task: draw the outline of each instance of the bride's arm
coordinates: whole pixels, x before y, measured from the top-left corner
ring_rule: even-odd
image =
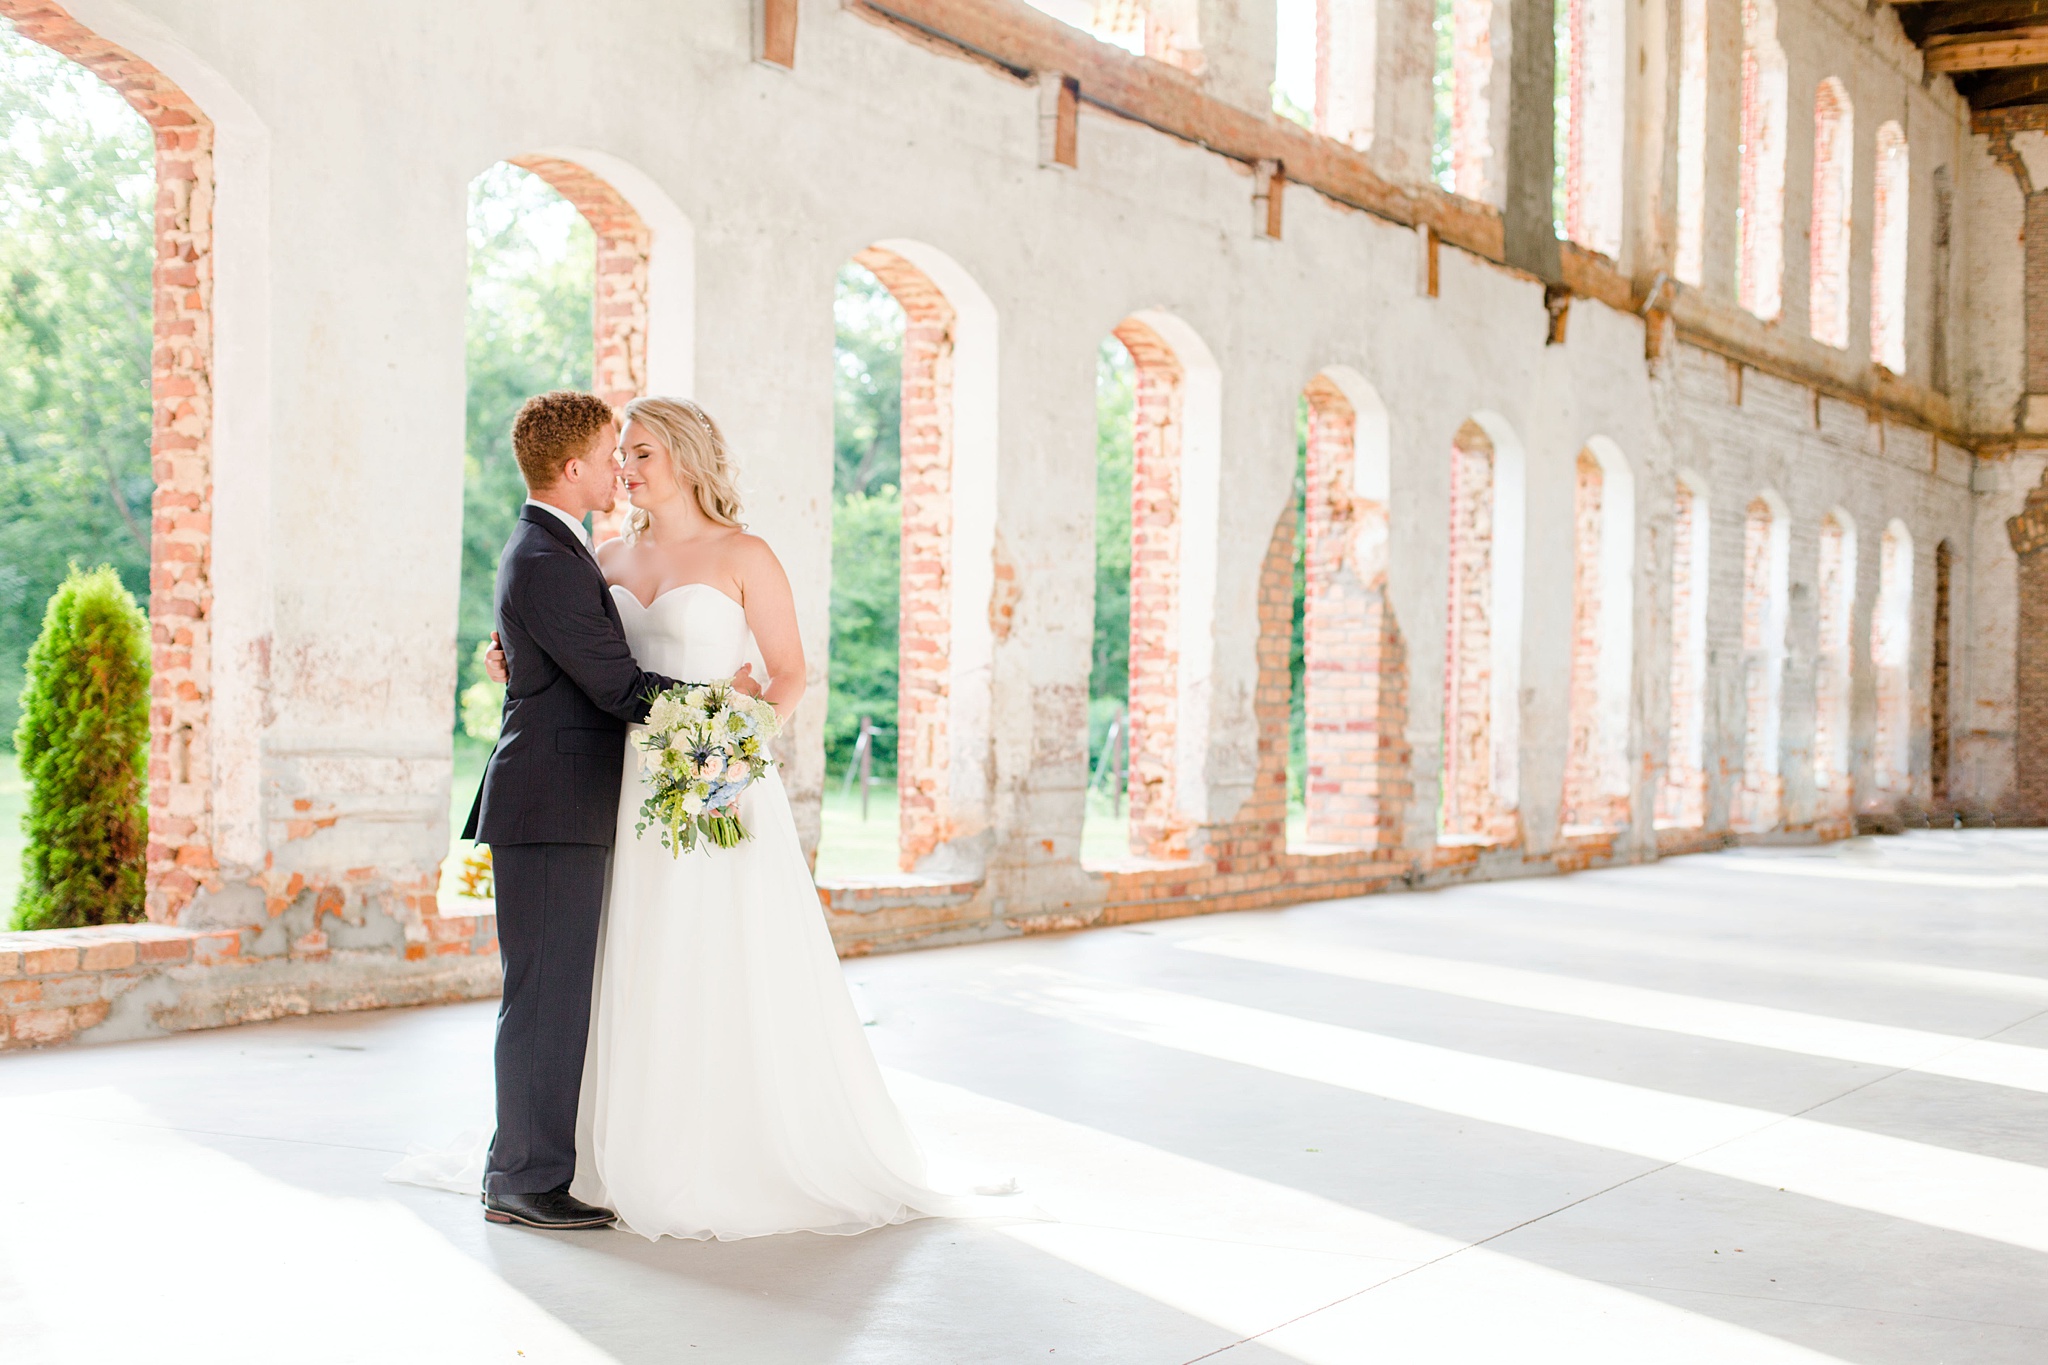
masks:
[[[772,550],[759,537],[748,535],[741,539],[742,550],[739,576],[747,622],[761,653],[768,678],[761,695],[775,708],[778,716],[786,722],[805,691],[805,663],[791,588],[785,572]]]

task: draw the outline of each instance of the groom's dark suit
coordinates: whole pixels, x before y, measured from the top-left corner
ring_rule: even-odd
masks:
[[[502,728],[464,835],[492,846],[504,987],[495,1048],[497,1127],[487,1166],[486,1186],[493,1195],[541,1193],[563,1186],[574,1174],[576,1124],[606,866],[615,833],[627,724],[645,717],[651,695],[673,681],[638,668],[596,559],[561,518],[531,504],[525,507],[501,558],[497,580],[496,620],[510,672]]]

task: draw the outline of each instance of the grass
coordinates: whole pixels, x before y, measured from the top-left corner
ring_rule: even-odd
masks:
[[[815,874],[819,881],[856,878],[887,878],[901,874],[898,863],[899,811],[894,779],[878,780],[871,791],[866,820],[862,818],[860,793],[845,793],[839,780],[827,782],[823,797],[821,837]]]
[[[16,755],[11,752],[0,751],[0,928],[4,928],[10,921],[22,874],[22,860],[27,845],[22,826],[26,805],[25,785],[20,777]]]

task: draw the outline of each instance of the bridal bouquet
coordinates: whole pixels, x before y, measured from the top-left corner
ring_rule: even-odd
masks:
[[[663,845],[676,856],[695,848],[701,837],[717,848],[731,849],[749,836],[738,816],[737,799],[749,784],[765,775],[771,763],[766,744],[780,726],[773,708],[764,700],[739,694],[728,682],[674,686],[655,696],[642,733],[636,737],[641,774],[653,793],[643,802],[635,834],[643,838],[650,824],[659,827]]]

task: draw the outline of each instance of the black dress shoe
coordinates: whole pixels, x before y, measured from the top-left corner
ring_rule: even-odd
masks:
[[[484,1194],[485,1219],[495,1223],[516,1224],[545,1229],[575,1229],[601,1227],[610,1224],[616,1216],[613,1212],[581,1201],[563,1189],[529,1194]]]

